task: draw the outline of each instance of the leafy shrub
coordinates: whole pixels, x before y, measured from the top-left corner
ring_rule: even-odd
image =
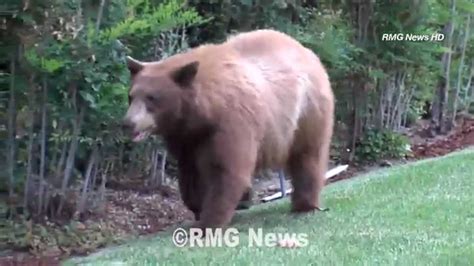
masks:
[[[408,138],[401,134],[392,131],[371,129],[366,132],[366,133],[356,146],[356,154],[357,160],[362,161],[376,161],[380,159],[388,159],[401,158],[405,157],[408,153],[407,147],[409,144]]]
[[[417,110],[414,110],[414,108],[408,108],[408,110],[406,112],[406,117],[405,126],[408,127],[409,127],[417,122],[421,117],[421,116]]]

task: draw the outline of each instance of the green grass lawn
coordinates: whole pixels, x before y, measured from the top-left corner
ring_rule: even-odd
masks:
[[[361,177],[329,185],[324,192],[324,206],[331,209],[327,212],[322,212],[297,216],[289,214],[290,205],[287,199],[254,207],[247,211],[239,212],[234,219],[233,227],[239,228],[241,241],[237,247],[189,247],[179,248],[174,246],[171,237],[173,230],[103,251],[85,258],[67,261],[65,265],[283,265],[409,265],[474,265],[474,150],[472,148],[443,157],[375,171]],[[249,247],[247,233],[249,228],[263,228],[264,233],[308,233],[308,246],[295,249],[286,249],[279,247]]]

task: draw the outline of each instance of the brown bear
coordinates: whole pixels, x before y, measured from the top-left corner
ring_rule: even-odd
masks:
[[[156,62],[141,62],[129,57],[127,62],[132,80],[129,95],[129,107],[124,119],[124,126],[130,130],[134,141],[141,141],[151,134],[162,136],[170,153],[178,160],[180,193],[187,207],[195,213],[199,228],[215,228],[227,226],[231,221],[239,201],[250,191],[253,174],[264,169],[284,169],[291,178],[294,191],[291,198],[293,212],[306,212],[320,209],[320,192],[324,186],[329,154],[329,148],[333,132],[334,98],[327,72],[317,56],[294,39],[283,33],[272,30],[257,30],[236,35],[219,44],[207,44]]]

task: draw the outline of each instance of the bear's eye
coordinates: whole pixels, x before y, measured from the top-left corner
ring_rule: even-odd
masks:
[[[157,101],[157,97],[153,95],[147,95],[146,98],[147,101],[151,102],[155,102]]]

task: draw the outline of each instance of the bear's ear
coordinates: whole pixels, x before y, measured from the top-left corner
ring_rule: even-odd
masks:
[[[144,63],[141,62],[129,56],[127,56],[127,66],[129,70],[131,75],[133,76],[140,72],[144,67]]]
[[[199,61],[194,61],[178,68],[171,72],[171,77],[174,82],[184,88],[188,87],[191,84],[195,77],[197,73],[199,65]]]

